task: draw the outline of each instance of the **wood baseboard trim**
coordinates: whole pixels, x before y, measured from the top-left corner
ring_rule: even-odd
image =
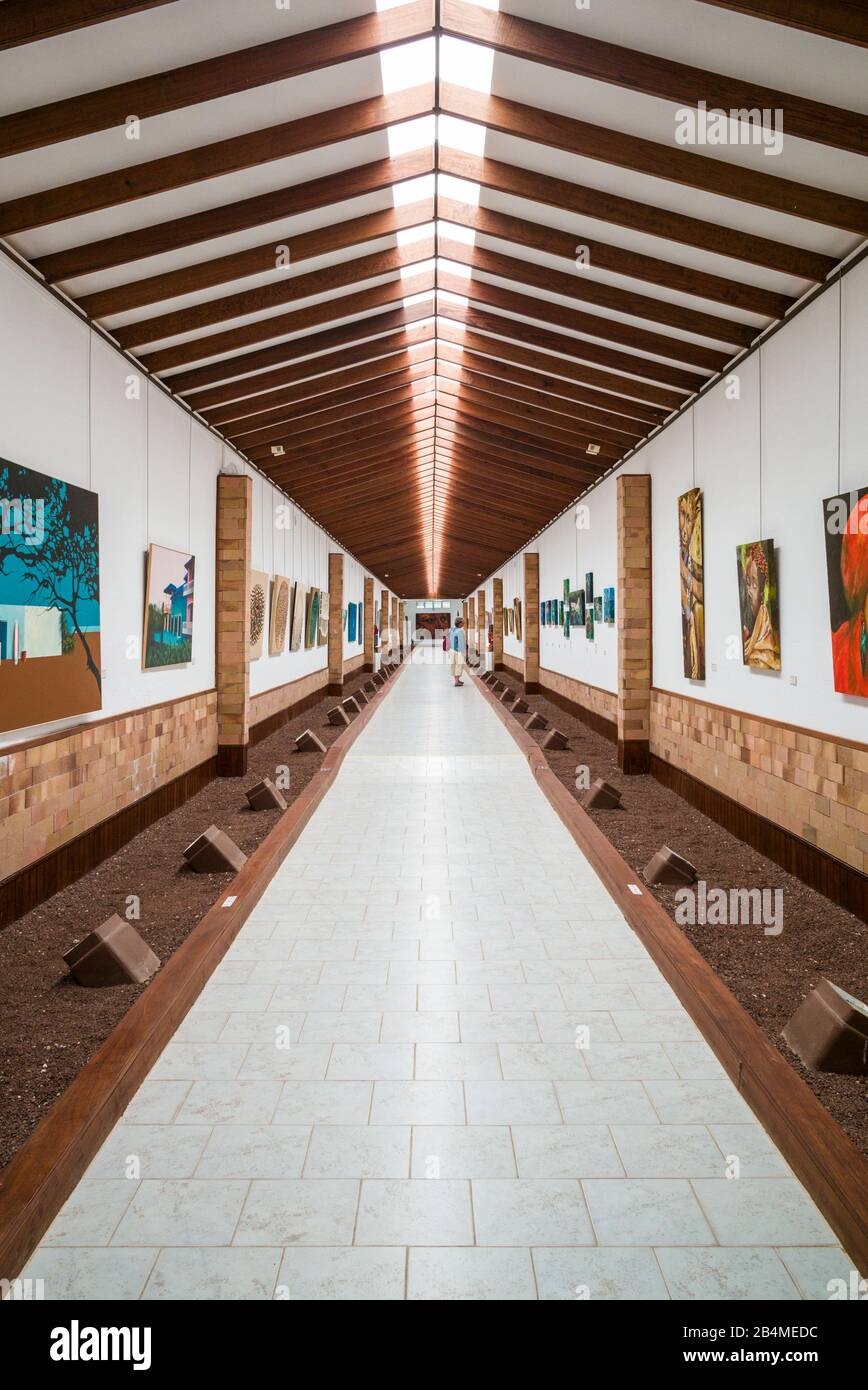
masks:
[[[381,703],[376,698],[333,743],[319,770],[235,878],[145,990],[0,1175],[0,1279],[16,1277],[217,966],[337,776],[344,757]],[[228,908],[222,905],[229,897],[235,899]]]
[[[541,749],[480,682],[477,687],[525,754],[536,781],[720,1061],[737,1088],[807,1190],[859,1271],[868,1273],[868,1161],[659,904],[644,887],[639,897],[629,890],[636,876],[598,827],[553,773]]]
[[[713,787],[656,755],[651,753],[650,770],[655,778],[725,829],[831,900],[864,920],[868,920],[868,876],[739,803]]]
[[[187,772],[169,781],[31,865],[26,866],[0,884],[0,929],[10,924],[86,874],[156,821],[178,808],[217,776],[217,757],[211,757]]]

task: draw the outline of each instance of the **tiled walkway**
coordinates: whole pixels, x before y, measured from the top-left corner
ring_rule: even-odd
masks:
[[[536,1299],[826,1298],[826,1281],[850,1271],[833,1235],[735,1090],[536,785],[520,752],[471,681],[459,691],[440,667],[416,666],[402,674],[357,742],[329,793],[225,959],[25,1271],[46,1281],[46,1298]]]

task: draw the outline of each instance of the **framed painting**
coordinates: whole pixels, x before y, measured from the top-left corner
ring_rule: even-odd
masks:
[[[608,624],[614,624],[615,620],[615,591],[614,587],[605,587],[603,593],[603,619]]]
[[[317,624],[317,646],[326,646],[328,638],[329,616],[329,597],[328,593],[324,591],[319,591],[319,606]]]
[[[703,506],[701,489],[695,487],[678,498],[680,585],[683,663],[684,677],[693,680],[705,680],[704,580],[703,573]]]
[[[194,601],[195,557],[152,543],[148,551],[142,656],[143,670],[190,663],[192,656]]]
[[[779,602],[774,544],[771,539],[742,544],[737,547],[737,559],[743,664],[749,667],[773,671],[781,671]]]
[[[540,621],[542,626],[546,626],[547,616],[547,606],[544,600],[540,604]]]
[[[319,590],[313,587],[308,590],[307,595],[305,618],[305,648],[310,649],[315,646],[317,633],[319,614]]]
[[[595,635],[595,604],[592,602],[587,602],[586,607],[585,632],[587,640],[593,640]]]
[[[250,593],[248,607],[248,656],[251,661],[259,660],[262,655],[267,621],[269,580],[268,574],[251,570]]]
[[[595,621],[598,623],[602,623],[603,619],[603,599],[602,595],[597,595],[594,600],[594,607]]]
[[[593,572],[587,572],[585,576],[585,595],[587,604],[593,603],[595,597],[594,586],[594,577]]]
[[[823,504],[833,666],[834,689],[841,694],[868,698],[868,487],[824,500]]]
[[[360,644],[363,644],[364,640],[364,603],[360,602],[358,610],[357,639]]]
[[[10,730],[101,709],[101,658],[98,495],[0,458],[0,730]]]
[[[571,627],[583,627],[585,623],[585,597],[584,590],[579,589],[570,592],[570,615]]]
[[[269,655],[273,656],[281,654],[285,647],[290,617],[291,595],[289,582],[282,576],[277,575],[272,578],[268,646]]]
[[[292,586],[292,610],[290,624],[290,651],[296,651],[301,648],[305,627],[305,622],[307,606],[307,597],[304,586],[295,581]]]
[[[558,611],[558,622],[561,627],[564,627],[565,615],[565,605],[563,600],[559,600],[556,604]]]
[[[347,634],[349,643],[354,643],[357,639],[357,618],[358,614],[357,605],[351,602],[348,606],[348,630]]]
[[[522,606],[520,598],[514,598],[514,618],[516,638],[520,641],[522,640]]]

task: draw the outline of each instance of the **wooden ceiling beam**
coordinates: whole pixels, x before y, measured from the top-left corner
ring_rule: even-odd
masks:
[[[516,137],[716,195],[858,234],[868,234],[868,201],[814,187],[726,161],[702,155],[677,146],[660,143],[632,134],[598,126],[550,111],[450,84],[440,83],[440,104],[442,112]]]
[[[605,310],[659,323],[682,332],[742,347],[748,347],[760,330],[752,325],[692,309],[658,298],[638,294],[589,277],[575,267],[569,273],[526,259],[521,259],[475,245],[471,247],[437,232],[438,254],[444,258],[520,285],[538,288],[545,292],[588,303]]]
[[[573,379],[622,394],[634,393],[638,399],[675,408],[684,403],[685,394],[698,390],[707,378],[680,371],[676,373],[665,364],[646,359],[636,359],[638,365],[634,368],[633,359],[619,353],[620,358],[629,360],[628,372],[636,372],[635,377],[622,372],[602,371],[591,363],[610,360],[606,349],[567,334],[486,310],[476,306],[450,303],[440,297],[437,308],[438,317],[491,336],[490,352],[506,356],[500,347],[521,344],[520,354],[513,357],[524,366],[533,351],[538,362],[546,362],[548,369],[569,376]],[[656,374],[653,381],[637,374],[650,370]],[[460,344],[463,336],[457,331],[452,340]],[[547,361],[546,354],[562,354]],[[669,381],[676,389],[668,389],[663,381]]]
[[[506,163],[461,152],[441,145],[439,152],[440,170],[455,177],[478,183],[494,191],[616,225],[677,244],[685,245],[817,283],[822,282],[837,264],[835,258],[616,195]],[[580,242],[599,248],[600,244],[581,235]],[[608,252],[598,249],[595,263],[602,264],[598,257]]]
[[[405,180],[424,176],[434,171],[434,148],[425,147],[407,154],[386,158],[267,193],[119,234],[35,258],[34,266],[51,284],[69,280],[211,240],[379,192]]]
[[[380,392],[359,395],[339,405],[314,411],[301,409],[301,413],[275,421],[271,425],[232,437],[232,441],[244,454],[261,446],[292,439],[303,444],[310,431],[322,429],[329,425],[341,425],[340,434],[361,427],[370,415],[395,404],[411,403],[420,393],[434,394],[434,377],[423,366]]]
[[[710,375],[721,370],[733,355],[709,349],[598,316],[586,314],[537,296],[526,295],[483,280],[472,274],[466,278],[439,269],[438,288],[469,299],[476,305],[501,311],[510,327],[504,331],[513,337],[516,315],[535,321],[547,332],[551,331],[549,325],[588,335],[584,337],[570,336],[571,354],[614,369],[658,381],[690,391],[701,387],[708,377],[674,364],[686,361],[703,366]],[[635,353],[589,341],[592,336],[618,342],[635,349]],[[534,331],[535,323],[521,323],[525,337]],[[443,296],[438,295],[438,307],[444,304]]]
[[[519,406],[533,418],[563,429],[578,428],[594,432],[596,436],[622,448],[629,447],[647,434],[647,427],[588,407],[570,409],[567,402],[560,402],[549,394],[474,370],[468,364],[456,365],[441,356],[437,363],[438,382],[448,389],[450,383],[457,389],[465,388],[501,401],[513,410]]]
[[[362,58],[433,33],[433,6],[430,0],[415,0],[399,7],[316,28],[244,49],[10,114],[0,118],[0,159],[123,125],[131,112],[142,120]]]
[[[546,379],[503,363],[499,364],[473,353],[457,350],[446,342],[437,346],[437,374],[482,390],[493,392],[543,408],[568,421],[579,421],[595,426],[607,437],[632,440],[642,438],[648,431],[648,423],[585,404],[577,404],[541,385]]]
[[[285,314],[270,317],[140,355],[140,360],[147,369],[158,374],[176,367],[198,362],[204,363],[198,370],[207,373],[216,369],[217,374],[212,380],[224,379],[227,374],[241,369],[241,358],[236,349],[257,343],[298,333],[338,320],[355,316],[433,290],[435,283],[435,271],[429,270],[407,280],[398,279],[354,293],[339,296],[321,303]],[[278,353],[274,360],[279,361],[282,345],[273,343],[272,348],[245,355],[249,360],[269,351]],[[204,359],[222,357],[232,353],[230,362],[213,363]],[[171,389],[182,389],[170,378]]]
[[[586,458],[580,462],[558,451],[545,449],[538,442],[511,430],[507,432],[484,419],[439,405],[437,415],[438,438],[448,439],[455,438],[475,443],[482,451],[500,451],[505,455],[523,460],[526,467],[536,466],[550,478],[566,482],[579,481],[584,477],[595,480],[603,470],[589,465]]]
[[[434,198],[401,207],[386,208],[364,216],[331,224],[297,236],[273,238],[265,244],[124,284],[77,298],[77,305],[92,318],[103,319],[139,308],[249,277],[267,274],[287,280],[289,270],[308,260],[425,225],[434,218]]]
[[[612,464],[622,457],[629,447],[627,443],[617,446],[600,441],[589,435],[583,438],[571,432],[537,428],[534,423],[504,407],[498,409],[487,399],[475,400],[472,393],[458,389],[457,395],[449,395],[444,390],[437,393],[438,415],[444,409],[460,419],[480,422],[496,434],[502,429],[510,442],[539,450],[553,458],[560,458],[570,464],[581,458]],[[589,454],[589,448],[596,448],[599,452]]]
[[[5,0],[0,6],[0,50],[36,42],[97,24],[117,19],[170,3],[177,0]]]
[[[183,334],[197,332],[225,321],[262,313],[295,301],[344,290],[382,276],[403,270],[433,258],[436,251],[436,238],[432,235],[412,243],[340,261],[317,270],[295,275],[278,274],[278,278],[267,284],[196,304],[109,330],[123,347],[129,348],[162,341]],[[240,334],[240,346],[253,325],[242,325],[230,331],[230,335]],[[320,317],[313,322],[321,322],[324,306],[314,306]],[[265,331],[257,336],[275,337],[276,333]],[[260,322],[265,330],[272,320],[267,318]],[[245,341],[257,341],[255,335]],[[185,345],[193,350],[195,343]]]
[[[368,360],[378,352],[382,343],[412,329],[426,329],[433,310],[433,298],[416,305],[394,307],[327,329],[183,372],[169,378],[172,390],[185,397],[189,396],[192,407],[221,400],[232,400],[283,380],[291,363],[306,377],[317,375],[319,362],[328,360],[334,366],[341,348],[347,360]],[[199,389],[219,383],[212,391]]]
[[[506,374],[506,379],[524,380],[527,384],[580,403],[599,406],[603,410],[653,424],[660,424],[683,399],[674,392],[663,392],[672,405],[653,405],[623,394],[624,389],[636,390],[638,384],[627,378],[620,378],[621,395],[607,373],[599,374],[612,385],[610,390],[600,390],[576,383],[582,380],[582,364],[571,361],[459,327],[457,323],[443,318],[438,323],[438,353],[444,349],[447,360],[455,361],[469,355],[473,360],[473,368],[494,376]]]
[[[863,0],[701,0],[701,2],[729,10],[744,16],[788,26],[826,38],[868,47],[868,7]]]
[[[285,452],[282,457],[288,460],[303,458],[312,461],[324,451],[332,451],[336,448],[353,448],[347,440],[348,435],[351,440],[357,436],[359,425],[356,419],[348,418],[345,428],[336,428],[331,424],[302,431],[294,431],[266,445],[259,444],[242,451],[254,463],[273,456],[273,445],[283,445]],[[364,420],[364,428],[369,429],[381,425],[386,429],[396,427],[404,422],[413,423],[433,415],[436,397],[433,389],[367,413],[357,418]]]
[[[433,341],[417,349],[402,363],[398,363],[386,374],[380,366],[376,371],[367,365],[357,370],[366,374],[356,382],[338,389],[323,391],[311,396],[309,383],[304,384],[285,394],[287,398],[284,403],[234,422],[232,426],[221,431],[227,439],[243,448],[244,442],[254,440],[276,425],[313,418],[330,409],[376,399],[381,394],[413,381],[433,375],[436,348]]]
[[[782,318],[794,302],[791,297],[584,237],[582,232],[570,232],[492,209],[480,204],[464,203],[439,195],[436,215],[441,220],[472,229],[477,233],[562,258],[572,263],[579,275],[601,270],[636,279],[772,319]],[[580,248],[586,259],[578,264],[577,257]]]
[[[200,408],[199,413],[213,425],[220,427],[227,423],[252,421],[274,408],[305,398],[314,399],[323,393],[380,378],[435,353],[434,325],[430,322],[410,327],[385,337],[278,369],[268,375],[271,380],[271,389],[253,391],[253,385],[259,378],[250,378],[237,384],[234,397],[229,403]],[[246,393],[238,396],[238,387],[247,384]]]
[[[868,116],[774,89],[754,82],[695,67],[577,33],[458,0],[441,0],[440,21],[443,32],[521,59],[551,67],[585,79],[610,84],[682,106],[696,106],[703,101],[711,108],[734,110],[766,109],[782,111],[783,127],[789,135],[863,155],[868,153]]]
[[[288,449],[282,457],[276,457],[270,454],[257,461],[258,466],[270,466],[273,475],[275,466],[288,467],[302,465],[306,468],[316,468],[334,461],[354,462],[372,456],[377,450],[360,444],[356,449],[344,442],[335,447],[333,437],[331,443],[309,448],[296,453]],[[409,445],[430,440],[435,434],[435,406],[431,404],[407,412],[403,415],[395,413],[391,423],[378,434],[377,441],[381,453],[397,444]]]

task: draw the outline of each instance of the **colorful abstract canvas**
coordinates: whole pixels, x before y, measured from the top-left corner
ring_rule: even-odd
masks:
[[[0,730],[5,731],[101,709],[101,661],[98,498],[95,493],[0,459]]]
[[[598,623],[602,623],[603,619],[603,599],[602,595],[597,595],[594,600],[594,607],[595,621]]]
[[[594,577],[593,572],[587,572],[585,576],[585,595],[587,604],[593,603],[595,597],[594,586]]]
[[[143,670],[189,663],[192,658],[194,599],[195,557],[151,543],[148,554],[142,657]]]
[[[679,549],[683,668],[685,677],[694,680],[705,680],[704,578],[703,573],[703,514],[702,491],[695,487],[678,498]]]
[[[781,670],[779,602],[774,544],[772,539],[742,544],[737,547],[737,561],[743,659],[743,664],[752,668],[776,671]]]
[[[841,693],[868,699],[868,487],[824,500],[823,506],[830,614],[834,688]]]
[[[260,659],[262,655],[267,620],[269,581],[268,575],[262,572],[251,571],[248,611],[248,658],[252,661]]]
[[[587,602],[586,609],[585,631],[587,640],[593,640],[595,635],[595,606],[593,602]]]
[[[517,640],[522,641],[522,604],[520,598],[514,598],[514,606],[515,632]]]
[[[603,593],[603,615],[604,621],[608,624],[614,624],[615,620],[615,591],[614,587],[605,587]]]
[[[357,639],[360,644],[363,644],[364,640],[364,603],[359,603],[358,622]]]
[[[349,643],[354,643],[357,639],[357,625],[358,609],[356,604],[352,602],[348,606],[348,628],[347,635]]]
[[[542,626],[545,626],[547,622],[547,606],[544,600],[540,604],[540,621]]]
[[[585,623],[585,597],[584,590],[576,590],[570,592],[570,618],[571,628],[583,627]]]
[[[328,638],[329,616],[329,597],[328,593],[324,591],[319,591],[319,604],[317,622],[317,646],[326,646]]]
[[[279,655],[285,648],[290,617],[291,593],[289,582],[283,576],[275,575],[272,581],[268,647],[269,656]]]
[[[297,582],[292,585],[292,607],[290,623],[290,651],[296,651],[301,648],[305,627],[305,622],[307,606],[307,596],[303,585]]]

